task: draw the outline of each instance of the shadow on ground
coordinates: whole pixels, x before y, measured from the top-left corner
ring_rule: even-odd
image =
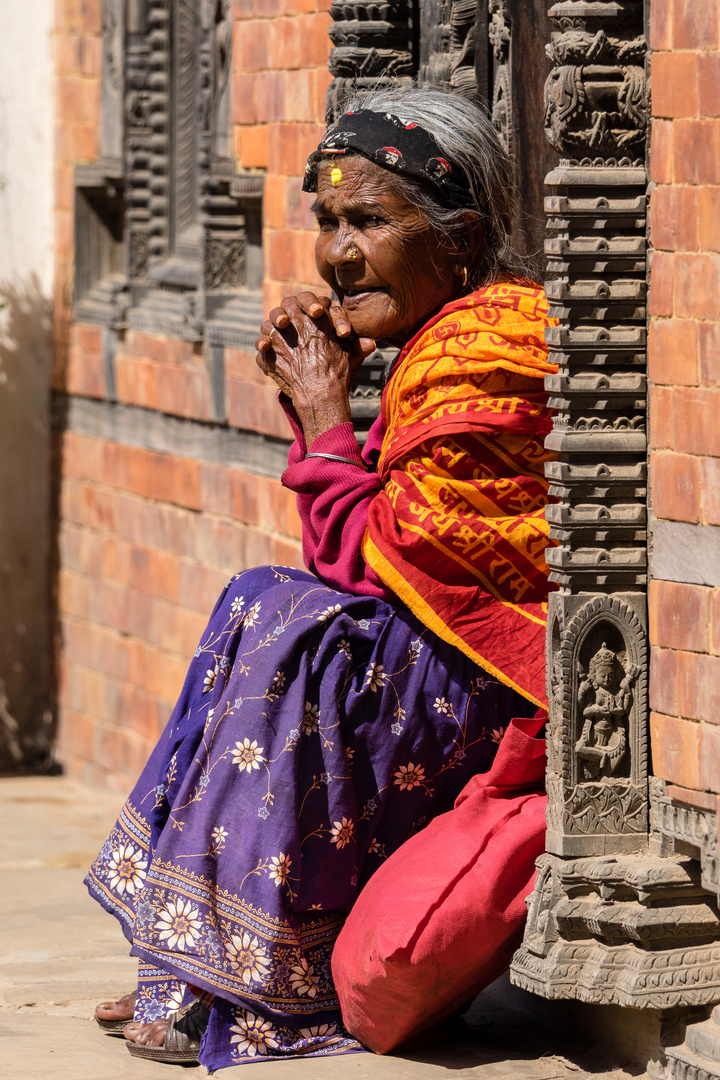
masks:
[[[0,778],[0,814],[4,827],[0,836],[0,1029],[3,1080],[151,1080],[161,1078],[207,1076],[203,1067],[178,1072],[179,1067],[134,1059],[127,1053],[122,1040],[104,1035],[90,1019],[96,1002],[125,993],[134,985],[135,965],[115,921],[90,899],[82,883],[87,866],[97,852],[115,818],[121,799],[115,794],[94,792],[62,777]],[[541,1002],[501,981],[476,999],[463,1021],[456,1024],[442,1043],[398,1056],[379,1057],[369,1054],[262,1063],[256,1080],[588,1080],[625,1080],[642,1074],[602,1060],[602,1048],[572,1037],[563,1005]],[[216,1072],[219,1080],[240,1080],[237,1068]]]

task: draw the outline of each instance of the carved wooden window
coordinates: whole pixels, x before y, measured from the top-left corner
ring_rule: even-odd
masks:
[[[232,0],[103,0],[102,155],[96,164],[77,173],[77,317],[117,328],[129,325],[148,331],[245,347],[251,345],[260,317],[260,291],[263,276],[261,211],[264,174],[237,171],[231,148]]]
[[[194,0],[176,0],[171,9],[169,53],[170,81],[170,149],[169,249],[171,253],[200,260],[200,234],[198,196],[198,126],[197,122],[198,84],[198,56],[200,32],[200,19],[199,4]]]

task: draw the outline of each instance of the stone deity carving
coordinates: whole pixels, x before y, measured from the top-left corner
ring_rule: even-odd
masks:
[[[632,687],[640,670],[631,663],[625,669],[619,656],[604,643],[589,661],[587,674],[579,663],[578,672],[581,678],[577,699],[584,718],[583,729],[574,749],[581,760],[585,780],[614,775],[625,755],[627,746],[626,722],[632,703]]]

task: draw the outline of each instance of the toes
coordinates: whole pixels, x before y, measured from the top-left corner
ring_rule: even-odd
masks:
[[[128,1041],[133,1042],[137,1045],[163,1047],[168,1025],[168,1020],[157,1020],[150,1024],[136,1023],[130,1023],[126,1025],[123,1032],[125,1037]]]
[[[98,1019],[107,1020],[131,1020],[134,1014],[136,999],[136,992],[134,991],[125,995],[116,1001],[106,1001],[96,1005],[95,1014]]]

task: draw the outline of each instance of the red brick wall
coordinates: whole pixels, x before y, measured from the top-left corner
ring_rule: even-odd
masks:
[[[699,792],[720,793],[720,564],[703,566],[699,554],[706,544],[711,562],[720,521],[720,55],[720,10],[716,0],[651,0],[652,93],[651,174],[651,236],[653,248],[650,297],[649,371],[650,375],[650,472],[655,534],[675,539],[675,559],[663,555],[663,567],[672,562],[672,580],[653,579],[650,589],[652,747],[654,772],[686,790],[684,798],[704,806]]]
[[[60,440],[58,530],[58,753],[70,775],[125,791],[136,777],[169,714],[212,605],[230,573],[272,561],[302,566],[295,498],[275,480],[237,467],[216,465],[68,430]],[[306,158],[322,133],[329,48],[329,0],[235,0],[233,101],[234,144],[239,168],[265,171],[263,238],[265,256],[264,309],[300,285],[318,285],[313,256],[315,227],[308,210],[313,197],[301,194],[299,181]],[[57,0],[55,46],[57,90],[56,199],[55,391],[70,401],[103,403],[108,393],[100,327],[72,322],[74,166],[94,162],[98,154],[101,53],[99,0]],[[120,334],[114,363],[117,400],[123,405],[192,421],[209,421],[212,403],[207,348],[175,339],[130,330]],[[224,352],[228,425],[254,434],[287,438],[290,433],[271,384],[259,374],[253,354],[228,348]]]
[[[308,210],[313,197],[301,194],[299,181],[309,153],[315,147],[324,129],[324,97],[331,78],[327,65],[331,42],[328,35],[330,0],[235,0],[233,111],[235,152],[243,168],[266,168],[264,211],[264,245],[266,265],[264,296],[266,311],[300,286],[320,284],[314,261],[315,222]]]
[[[60,564],[58,599],[62,636],[59,700],[62,756],[69,771],[92,783],[110,784],[124,790],[137,774],[166,721],[217,595],[229,576],[241,568],[272,562],[299,565],[299,526],[292,497],[277,481],[229,468],[161,454],[68,432],[63,438],[61,522],[59,536]]]
[[[101,25],[101,6],[99,0],[57,0],[55,7],[55,29],[54,42],[56,121],[55,126],[55,259],[54,326],[55,349],[54,388],[62,390],[70,323],[72,316],[74,240],[74,169],[76,164],[87,164],[96,160],[99,150],[100,87],[102,48],[100,35]]]

